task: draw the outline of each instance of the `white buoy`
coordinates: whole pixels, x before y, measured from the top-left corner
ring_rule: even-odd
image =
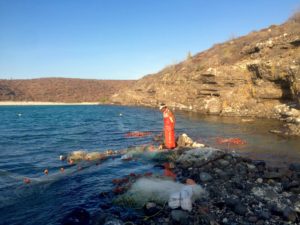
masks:
[[[122,113],[120,113],[119,116],[122,116]]]
[[[23,115],[20,113],[17,115],[20,117]]]

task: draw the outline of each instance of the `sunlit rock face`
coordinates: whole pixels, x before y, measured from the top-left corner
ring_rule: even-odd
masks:
[[[178,64],[168,66],[156,74],[147,75],[138,81],[132,86],[112,96],[112,101],[121,104],[134,105],[157,106],[161,101],[172,107],[180,109],[210,114],[234,116],[247,116],[280,118],[274,107],[284,104],[295,108],[299,104],[300,94],[300,21],[296,19],[291,19],[278,27],[274,25],[257,32],[252,32],[246,36],[233,39],[222,44],[217,44],[205,51],[195,55]]]

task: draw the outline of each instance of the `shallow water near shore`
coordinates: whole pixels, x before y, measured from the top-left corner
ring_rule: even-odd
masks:
[[[0,111],[0,224],[58,224],[65,215],[77,206],[85,207],[91,212],[97,210],[99,202],[98,193],[110,190],[112,186],[111,180],[132,173],[137,173],[153,171],[153,163],[144,161],[138,161],[122,162],[120,158],[110,159],[98,165],[92,164],[79,171],[76,167],[59,160],[59,155],[65,155],[75,150],[82,149],[89,151],[104,151],[108,149],[117,150],[152,143],[152,135],[141,138],[126,138],[126,133],[133,131],[150,131],[153,135],[160,134],[163,126],[161,113],[156,109],[116,106],[1,106]],[[193,113],[175,112],[177,120],[176,133],[186,133],[195,140],[211,146],[234,151],[252,158],[267,160],[270,164],[282,166],[295,161],[300,161],[300,138],[283,138],[267,132],[271,129],[275,129],[280,125],[280,121],[270,120],[256,120],[252,122],[242,122],[242,118],[203,116]],[[219,145],[216,140],[221,137],[226,138],[232,137],[239,138],[245,141],[246,145]],[[22,182],[24,177],[30,177],[32,182],[26,185]],[[44,175],[43,172],[46,167],[49,171],[49,175]],[[65,167],[65,173],[58,172],[61,167]]]

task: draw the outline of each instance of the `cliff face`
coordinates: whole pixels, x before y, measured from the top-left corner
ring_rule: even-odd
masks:
[[[43,79],[21,80],[0,80],[0,101],[33,101],[56,102],[105,102],[116,92],[121,89],[133,84],[135,81],[126,81],[104,80],[89,80],[79,79],[57,78],[41,78]]]
[[[245,36],[228,41],[222,44],[218,44],[207,50],[187,59],[179,64],[170,66],[156,74],[145,76],[130,87],[112,96],[112,102],[121,104],[155,106],[162,102],[172,107],[204,113],[235,116],[280,117],[277,106],[284,104],[295,106],[299,102],[300,96],[300,18],[299,14],[280,26],[274,25],[266,29],[257,32],[253,32]]]

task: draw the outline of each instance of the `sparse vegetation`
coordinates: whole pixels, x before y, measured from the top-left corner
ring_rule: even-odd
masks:
[[[21,80],[0,80],[0,101],[33,101],[56,102],[97,102],[106,103],[111,96],[116,92],[134,83],[134,81],[122,80],[96,80],[78,79],[56,78],[42,78],[44,79]]]
[[[290,21],[294,21],[295,22],[300,23],[300,8],[297,10],[296,11],[290,18]]]
[[[187,53],[187,60],[190,60],[192,57],[192,55],[190,51]]]

